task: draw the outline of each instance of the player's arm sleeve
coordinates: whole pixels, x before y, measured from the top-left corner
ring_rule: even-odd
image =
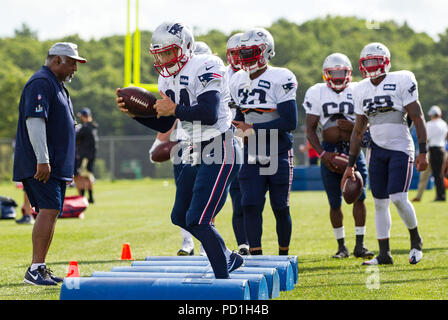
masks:
[[[353,91],[353,95],[354,111],[356,115],[365,115],[363,108],[363,104],[362,99],[359,93],[359,92],[360,91],[355,88]]]
[[[134,120],[135,120],[141,124],[154,130],[160,132],[164,133],[170,130],[176,120],[176,117],[172,116],[167,116],[169,117],[151,118],[143,118],[135,117]]]
[[[297,129],[298,118],[297,105],[296,101],[297,81],[295,76],[291,71],[284,69],[280,75],[279,73],[279,80],[275,85],[275,96],[277,103],[277,111],[279,115],[279,118],[266,122],[253,124],[254,130],[261,129],[277,129],[283,131],[291,131]]]
[[[253,124],[254,130],[263,129],[277,129],[283,131],[292,131],[296,129],[298,121],[297,104],[295,100],[288,100],[277,105],[277,111],[280,117],[274,120],[266,122]]]
[[[25,96],[24,113],[25,118],[29,117],[42,118],[48,118],[50,111],[50,103],[55,94],[53,89],[48,80],[39,78],[32,81],[26,88],[24,94]]]
[[[207,125],[211,125],[215,124],[218,119],[218,109],[220,105],[220,92],[215,90],[210,91],[206,91],[197,97],[197,105],[189,106],[185,106],[180,104],[176,105],[175,114],[177,118],[183,121],[187,121],[191,122],[196,121],[201,121],[202,124]]]
[[[310,87],[307,91],[304,98],[304,102],[302,104],[303,107],[306,113],[306,114],[310,114],[318,116],[320,116],[319,108],[320,106],[319,102],[316,95],[317,95],[317,91],[315,87]]]
[[[49,163],[49,154],[47,145],[46,124],[44,117],[28,117],[26,120],[26,125],[30,142],[33,148],[38,164]]]
[[[418,91],[418,86],[417,81],[413,73],[409,71],[405,73],[408,75],[404,77],[401,83],[401,87],[402,105],[406,106],[415,101],[417,101],[419,96]]]

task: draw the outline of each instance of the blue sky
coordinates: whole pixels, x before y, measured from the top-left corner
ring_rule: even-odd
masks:
[[[227,33],[236,29],[242,29],[258,26],[266,27],[279,18],[285,18],[299,24],[311,19],[330,15],[355,16],[373,21],[395,20],[400,23],[406,21],[415,31],[428,33],[437,40],[437,35],[448,28],[446,16],[448,12],[448,0],[409,0],[405,1],[389,0],[354,1],[342,0],[335,1],[325,0],[304,1],[282,0],[259,0],[255,1],[233,0],[172,0],[166,1],[140,0],[139,29],[152,30],[164,20],[179,20],[194,27],[197,32],[205,32],[210,29],[215,28]],[[0,23],[0,37],[12,36],[15,29],[19,29],[22,23],[26,23],[33,30],[38,32],[39,40],[52,39],[76,33],[86,40],[116,34],[124,34],[126,30],[126,12],[127,0],[78,0],[74,1],[58,0],[16,0],[3,2]],[[135,17],[135,12],[133,8],[130,13]],[[131,22],[131,29],[136,25]]]

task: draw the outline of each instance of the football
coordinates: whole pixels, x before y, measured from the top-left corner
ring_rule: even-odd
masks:
[[[129,112],[138,117],[147,118],[152,118],[157,116],[157,113],[154,107],[157,99],[154,94],[147,90],[143,88],[137,87],[127,87],[119,90],[118,92],[118,96],[123,98],[125,105]]]
[[[343,192],[343,197],[346,202],[346,203],[351,204],[357,201],[361,195],[363,191],[363,179],[359,171],[355,171],[355,176],[356,180],[354,182],[351,178],[347,179],[343,187],[342,194]]]
[[[334,155],[333,156],[331,159],[332,164],[337,168],[337,172],[341,174],[343,174],[347,166],[348,162],[348,156],[342,153],[338,153]]]
[[[179,142],[175,141],[169,141],[162,143],[155,148],[151,154],[151,157],[152,161],[157,162],[162,162],[166,161],[170,159],[170,155],[172,148]]]

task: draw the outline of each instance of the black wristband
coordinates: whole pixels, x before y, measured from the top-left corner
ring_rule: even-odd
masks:
[[[427,146],[425,142],[423,143],[419,143],[419,153],[427,153]]]
[[[357,156],[356,156],[349,154],[348,166],[350,167],[354,167],[354,164],[355,166]]]

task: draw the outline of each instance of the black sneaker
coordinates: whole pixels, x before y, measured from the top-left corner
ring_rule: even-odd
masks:
[[[243,247],[239,249],[238,254],[245,256],[249,256],[250,254],[250,252],[248,248]]]
[[[355,247],[353,254],[356,258],[371,259],[374,257],[374,253],[370,251],[366,248],[364,247],[360,247],[362,248]]]
[[[44,286],[53,285],[57,285],[57,282],[53,280],[47,270],[45,265],[41,265],[43,266],[39,266],[36,270],[32,271],[29,267],[25,275],[24,282],[25,283],[33,285],[46,285]]]
[[[47,268],[47,272],[51,279],[57,283],[59,283],[63,282],[63,278],[58,277],[54,275],[53,276],[53,271],[51,269]]]
[[[230,254],[230,255],[228,263],[228,272],[230,273],[243,265],[244,261],[244,259],[241,255],[234,251]]]
[[[191,251],[187,251],[183,249],[180,249],[177,253],[178,256],[190,256],[194,255],[194,249],[191,249]]]
[[[16,223],[21,224],[33,225],[34,223],[34,218],[30,215],[23,215],[21,219],[15,221]]]
[[[343,248],[339,248],[337,253],[331,257],[338,259],[341,259],[346,258],[350,256],[348,249],[345,247],[341,247]]]
[[[385,254],[381,255],[381,254],[371,260],[365,261],[361,264],[364,265],[378,265],[393,264],[393,260],[392,256],[388,254]]]

